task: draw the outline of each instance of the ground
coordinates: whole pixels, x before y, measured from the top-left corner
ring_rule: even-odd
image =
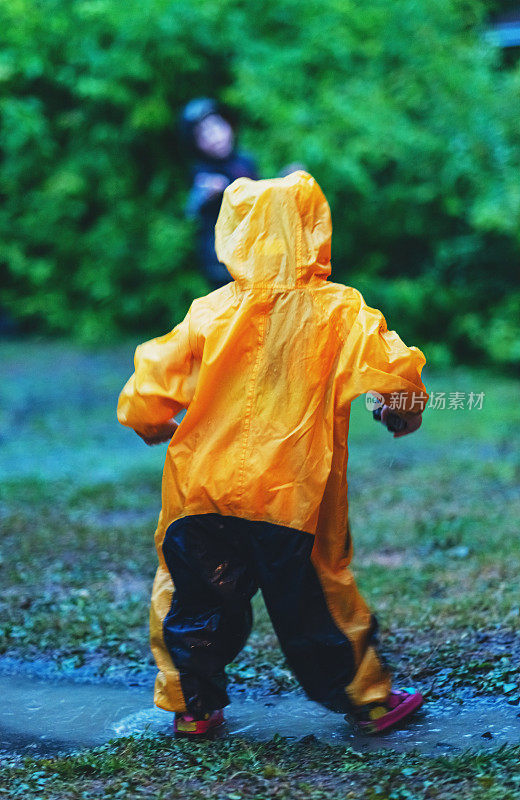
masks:
[[[154,672],[147,644],[147,607],[155,566],[153,532],[160,504],[160,478],[165,447],[147,448],[133,433],[118,426],[114,416],[117,394],[132,368],[132,344],[90,352],[61,342],[2,342],[0,352],[4,375],[0,389],[0,518],[1,530],[0,668],[8,670],[29,662],[36,673],[140,682]],[[520,704],[520,611],[518,518],[520,514],[519,380],[487,371],[461,369],[423,374],[429,390],[446,393],[446,409],[428,409],[420,432],[397,441],[372,421],[361,399],[353,408],[350,439],[349,494],[355,549],[353,567],[361,589],[378,615],[385,652],[401,685],[416,685],[430,698],[454,697],[465,703],[474,692],[498,695]],[[345,748],[308,741],[298,745],[281,739],[262,745],[238,740],[194,745],[153,738],[125,741],[72,757],[7,765],[0,779],[10,786],[6,796],[26,798],[132,796],[242,798],[285,797],[423,798],[428,797],[520,798],[520,786],[511,769],[520,755],[517,747],[493,753],[438,759],[373,754],[360,756]],[[278,649],[260,597],[255,598],[256,623],[250,642],[229,671],[234,686],[259,694],[294,690],[295,684]],[[469,407],[483,391],[483,407]]]

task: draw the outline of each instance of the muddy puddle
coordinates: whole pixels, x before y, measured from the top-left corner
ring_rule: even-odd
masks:
[[[520,743],[520,709],[503,701],[480,698],[467,699],[463,704],[439,705],[428,702],[407,727],[376,738],[368,738],[356,733],[339,715],[327,711],[297,694],[257,699],[236,697],[226,711],[226,725],[220,735],[240,735],[259,740],[268,740],[276,734],[296,739],[312,735],[323,741],[351,746],[359,752],[383,748],[403,752],[415,749],[429,755],[452,754],[468,748],[486,749],[503,745]],[[143,733],[171,734],[173,715],[152,706],[152,689],[109,685],[83,684],[61,681],[54,682],[20,676],[0,676],[0,752],[28,755],[46,755],[100,744],[113,738]]]

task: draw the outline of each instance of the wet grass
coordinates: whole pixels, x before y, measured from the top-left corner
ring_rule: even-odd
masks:
[[[132,346],[90,353],[58,342],[1,343],[0,422],[0,582],[0,663],[21,658],[62,673],[139,681],[154,674],[147,641],[148,600],[156,562],[152,536],[160,505],[160,480],[165,448],[147,449],[135,435],[117,426],[114,410],[118,391],[131,370]],[[485,393],[483,409],[428,410],[420,434],[396,441],[373,422],[360,401],[353,409],[350,440],[350,509],[355,545],[353,568],[361,588],[380,618],[383,645],[400,683],[416,685],[432,697],[472,692],[499,694],[515,704],[520,702],[520,537],[520,407],[515,403],[520,381],[481,371],[464,369],[425,375],[427,386],[435,391]],[[10,796],[47,797],[151,796],[164,797],[361,797],[519,797],[510,768],[519,754],[514,748],[497,754],[438,759],[355,754],[348,750],[308,742],[298,747],[282,741],[257,746],[237,740],[190,746],[164,739],[122,742],[72,758],[27,763],[9,772]],[[229,672],[234,685],[261,692],[296,688],[276,644],[261,598],[256,597],[254,635]]]
[[[511,800],[520,796],[520,776],[517,769],[520,747],[514,747],[478,754],[465,752],[457,756],[430,758],[414,754],[400,755],[389,752],[359,754],[348,748],[320,743],[311,736],[295,744],[277,736],[268,743],[256,743],[238,738],[194,743],[170,738],[144,736],[119,741],[72,756],[36,760],[28,759],[0,770],[4,796],[32,800],[120,798],[187,798],[223,800],[265,800],[272,797],[281,800],[337,800],[365,798],[369,800],[415,800],[419,798],[499,800]]]

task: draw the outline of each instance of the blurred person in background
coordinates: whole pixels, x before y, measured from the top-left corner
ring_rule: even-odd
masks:
[[[183,110],[181,117],[181,135],[190,155],[193,159],[192,174],[192,185],[188,200],[186,211],[188,217],[197,220],[198,226],[197,247],[200,269],[214,290],[233,280],[226,267],[218,261],[215,251],[215,227],[224,191],[229,184],[239,177],[257,178],[256,165],[252,158],[236,149],[236,132],[229,116],[215,100],[210,98],[197,98],[190,101]]]

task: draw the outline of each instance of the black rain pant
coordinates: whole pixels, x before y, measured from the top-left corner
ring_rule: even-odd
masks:
[[[314,537],[310,534],[274,524],[212,514],[183,517],[169,526],[163,544],[163,554],[175,587],[170,608],[163,622],[164,641],[177,670],[188,711],[197,716],[229,704],[225,666],[233,661],[246,642],[252,627],[251,599],[258,589],[262,591],[266,607],[288,664],[308,696],[332,710],[345,713],[352,709],[344,689],[352,681],[356,669],[352,645],[331,618],[319,580],[311,561]],[[377,626],[374,618],[373,635]]]

